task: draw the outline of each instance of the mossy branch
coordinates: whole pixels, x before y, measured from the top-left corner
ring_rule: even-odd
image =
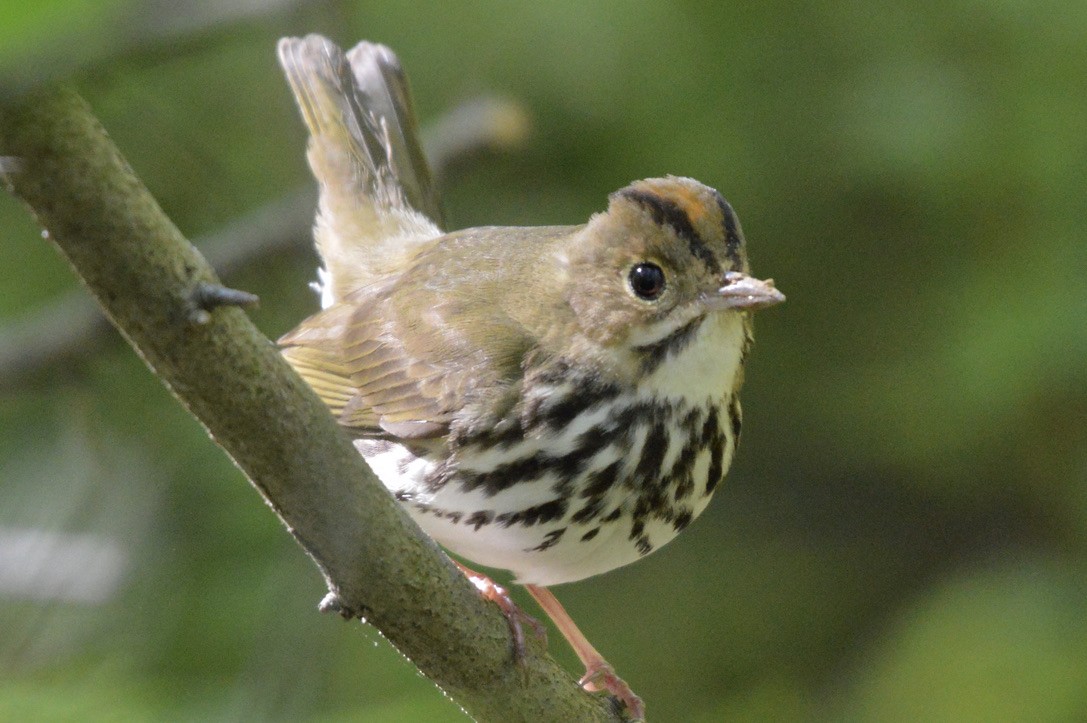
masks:
[[[244,472],[318,566],[341,608],[362,616],[472,716],[481,720],[618,720],[610,701],[584,692],[569,675],[532,643],[521,666],[513,663],[508,625],[495,606],[486,603],[432,541],[415,526],[375,478],[318,398],[290,368],[239,307],[209,303],[208,289],[218,285],[212,269],[165,215],[112,144],[82,98],[66,87],[33,92],[0,109],[0,157],[9,188],[30,208],[51,239],[138,354]]]

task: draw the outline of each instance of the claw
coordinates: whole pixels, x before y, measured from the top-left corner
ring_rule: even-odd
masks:
[[[619,699],[625,706],[632,719],[637,720],[643,720],[645,716],[645,707],[640,697],[635,694],[628,684],[617,675],[611,665],[602,659],[587,664],[586,672],[578,682],[586,690],[592,692],[605,691]]]

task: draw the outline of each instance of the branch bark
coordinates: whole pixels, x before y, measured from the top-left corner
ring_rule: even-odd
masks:
[[[442,552],[408,518],[372,474],[324,406],[238,307],[222,307],[200,314],[198,287],[218,282],[210,266],[172,224],[132,172],[82,99],[71,89],[55,88],[29,94],[0,109],[0,156],[18,159],[3,166],[10,189],[30,207],[47,234],[137,353],[243,471],[318,566],[341,605],[371,623],[473,717],[483,720],[618,720],[611,701],[586,693],[532,641],[522,665],[513,664],[508,624],[495,607],[485,602]]]

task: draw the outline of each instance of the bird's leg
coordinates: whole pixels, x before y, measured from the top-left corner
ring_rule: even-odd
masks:
[[[586,672],[579,682],[588,691],[604,690],[615,696],[625,704],[632,718],[639,720],[644,718],[645,710],[643,702],[615,672],[611,665],[606,661],[581,632],[555,596],[545,587],[527,584],[526,588],[542,609],[546,612],[569,643],[586,668]]]
[[[537,637],[546,645],[546,629],[539,621],[523,612],[511,598],[508,591],[494,582],[491,578],[468,567],[454,559],[454,564],[463,572],[468,579],[479,591],[482,597],[495,603],[500,609],[506,618],[509,625],[513,642],[515,660],[519,665],[525,660],[525,639],[522,623],[529,623]]]

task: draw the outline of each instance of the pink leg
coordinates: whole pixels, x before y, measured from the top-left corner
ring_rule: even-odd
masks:
[[[506,589],[500,586],[487,576],[471,569],[456,560],[452,560],[468,579],[479,591],[484,598],[493,602],[500,608],[506,618],[509,625],[513,642],[515,660],[520,665],[525,659],[525,640],[522,622],[527,622],[533,629],[538,638],[546,644],[546,628],[537,620],[523,612],[512,599]]]
[[[586,668],[586,672],[579,682],[587,690],[592,691],[605,690],[620,699],[626,706],[631,716],[636,720],[645,719],[645,708],[641,700],[615,672],[581,632],[558,600],[547,588],[530,584],[525,587],[551,619],[559,630],[567,640]]]

